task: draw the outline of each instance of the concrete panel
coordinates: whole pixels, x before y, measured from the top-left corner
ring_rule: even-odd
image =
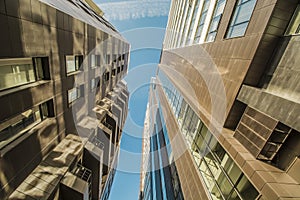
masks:
[[[56,12],[56,19],[57,29],[59,29],[63,30],[64,28],[64,13],[58,10]]]
[[[6,15],[6,8],[5,1],[4,0],[0,0],[0,14],[2,14]]]
[[[31,0],[31,7],[32,17],[32,21],[35,23],[41,24],[43,23],[41,9],[41,3],[39,1],[35,0]]]
[[[41,24],[36,23],[32,23],[32,30],[31,37],[33,38],[33,42],[35,45],[34,44],[35,50],[35,55],[40,56],[47,56],[50,54],[45,54],[45,51],[44,38],[40,35],[44,33],[43,30],[43,25]]]
[[[24,55],[25,47],[23,37],[23,32],[22,27],[21,20],[18,19],[13,17],[8,17],[8,21],[10,38],[10,43],[11,53],[10,57],[24,57]]]
[[[0,14],[0,25],[2,28],[2,30],[7,30],[5,31],[1,31],[0,34],[0,43],[6,48],[0,48],[0,54],[1,59],[3,56],[3,58],[7,57],[11,57],[13,56],[11,51],[12,51],[11,47],[10,36],[11,38],[9,28],[11,26],[8,22],[8,17],[6,15]],[[20,39],[19,40],[20,42]]]
[[[19,5],[18,9],[19,7],[20,18],[28,21],[32,21],[31,1],[36,1],[34,0],[29,0],[25,1],[19,0]]]
[[[10,1],[5,1],[5,6],[7,15],[10,16],[18,18],[20,18],[19,9],[20,5],[19,0],[8,0]]]
[[[292,177],[299,183],[300,181],[300,176],[299,172],[300,164],[300,159],[298,158],[296,158],[294,162],[291,166],[290,169],[288,169],[287,173]]]
[[[57,26],[56,17],[56,9],[53,8],[45,4],[42,3],[40,4],[41,6],[42,22],[43,24],[48,26],[55,27]]]

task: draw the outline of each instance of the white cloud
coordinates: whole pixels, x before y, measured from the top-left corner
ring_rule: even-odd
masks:
[[[98,5],[104,12],[105,13],[105,17],[109,20],[118,20],[137,19],[139,18],[150,17],[167,16],[169,12],[169,8],[170,0],[142,0],[136,1],[138,0],[132,1],[134,0],[130,1],[126,1],[114,2],[99,4]]]

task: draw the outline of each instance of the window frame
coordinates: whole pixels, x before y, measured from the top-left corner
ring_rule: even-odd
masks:
[[[55,115],[53,104],[53,99],[50,99],[43,102],[38,105],[24,111],[10,118],[3,123],[1,124],[1,128],[0,133],[4,131],[5,129],[9,129],[11,136],[4,140],[4,143],[1,138],[0,145],[0,150],[5,148],[10,144],[15,141],[23,135],[29,132],[32,128],[41,123],[48,118],[52,118],[56,116]],[[11,132],[14,126],[18,125],[18,124],[23,126],[21,130],[15,130],[16,132],[15,133]],[[29,118],[32,114],[33,119],[34,120],[30,123],[26,125],[28,122],[24,120]],[[42,112],[46,109],[41,108],[44,106],[48,107],[47,108],[47,114]]]
[[[93,70],[94,69],[98,67],[100,67],[101,63],[100,65],[101,59],[99,54],[91,54],[90,57],[90,66]]]
[[[73,105],[78,99],[84,96],[84,85],[79,85],[79,86],[72,88],[68,90],[67,89],[67,94],[68,96],[67,95],[68,103],[69,107]],[[70,94],[72,90],[75,90],[76,92],[76,97],[70,101]]]
[[[7,84],[3,84],[3,88],[0,88],[0,92],[3,91],[8,90],[22,86],[34,83],[43,80],[51,80],[49,61],[48,57],[44,56],[46,57],[35,57],[4,59],[0,59],[0,70],[3,67],[7,67],[12,71],[9,73],[3,73],[5,79],[5,76],[10,75],[14,77],[15,82],[13,83]],[[22,78],[20,73],[25,73],[26,75],[26,81],[20,79],[22,79]],[[41,60],[40,65],[37,64],[37,60]],[[16,68],[13,67],[18,67],[18,69],[15,73]],[[18,77],[19,81],[16,80]],[[21,69],[20,68],[21,65]]]
[[[217,2],[214,9],[212,18],[211,18],[207,34],[205,40],[205,42],[211,42],[215,41],[220,24],[221,21],[223,16],[224,11],[226,6],[227,0],[217,0]],[[220,5],[221,5],[220,1],[224,1],[224,6],[222,12],[218,15],[216,15],[217,10],[218,10]],[[211,30],[214,20],[218,19],[216,20],[218,20],[216,28],[213,30]],[[214,35],[212,40],[209,40],[209,36],[213,34],[216,34]]]
[[[200,40],[203,30],[204,24],[205,24],[205,20],[206,20],[210,4],[211,4],[211,0],[204,0],[204,1],[201,11],[199,18],[198,24],[196,28],[196,30],[193,41],[193,44],[198,44]],[[204,10],[206,6],[206,2],[207,4],[207,8],[208,9]],[[203,18],[203,23],[201,23],[201,22]],[[201,26],[201,30],[199,31],[199,30]],[[199,32],[199,34],[197,33]]]
[[[98,86],[100,83],[100,78],[98,77],[94,77],[96,78],[92,78],[90,81],[90,90],[91,92],[95,91],[96,88],[98,88]]]
[[[80,71],[83,70],[82,68],[84,57],[83,55],[66,55],[65,58],[65,63],[66,75],[68,76]],[[70,71],[68,71],[68,58],[70,58],[73,57],[72,61],[74,62],[74,70]],[[78,64],[76,63],[78,62]],[[78,58],[78,61],[77,60]]]
[[[192,35],[195,25],[196,20],[197,22],[197,16],[199,9],[200,4],[200,0],[195,0],[198,2],[196,2],[193,10],[192,17],[189,28],[187,35],[187,39],[186,40],[185,45],[189,45],[192,40]]]
[[[235,4],[234,9],[231,15],[227,29],[225,33],[224,39],[230,39],[235,38],[244,37],[247,31],[254,12],[257,4],[257,0],[237,0]],[[239,15],[240,10],[242,5],[246,4],[247,3],[251,1],[255,1],[254,4],[253,9],[251,12],[249,19],[246,21],[245,21],[238,23],[232,22],[236,20]],[[238,35],[234,36],[231,35],[232,33],[229,35],[229,32],[233,30],[233,27],[235,27],[243,24],[246,24],[246,27],[242,35]]]

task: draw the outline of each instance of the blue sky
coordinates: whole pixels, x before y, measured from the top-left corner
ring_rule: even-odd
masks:
[[[131,52],[130,63],[127,77],[124,79],[127,81],[129,90],[131,94],[129,104],[129,112],[122,136],[120,158],[118,168],[112,188],[111,194],[109,200],[131,200],[138,199],[139,190],[141,147],[141,141],[145,112],[148,100],[149,82],[151,77],[155,75],[156,68],[159,61],[164,34],[164,30],[167,23],[167,17],[169,10],[170,0],[141,0],[137,1],[129,0],[94,0],[104,12],[106,17],[131,44]]]

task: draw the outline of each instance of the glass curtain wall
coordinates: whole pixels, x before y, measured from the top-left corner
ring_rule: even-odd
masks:
[[[243,199],[247,200],[256,199],[259,194],[258,192],[240,169],[211,132],[189,105],[186,102],[181,96],[180,92],[175,88],[164,73],[159,70],[158,77],[161,83],[169,104],[177,120],[181,132],[185,138],[189,149],[192,155],[204,182],[206,187],[210,194],[212,199]]]

